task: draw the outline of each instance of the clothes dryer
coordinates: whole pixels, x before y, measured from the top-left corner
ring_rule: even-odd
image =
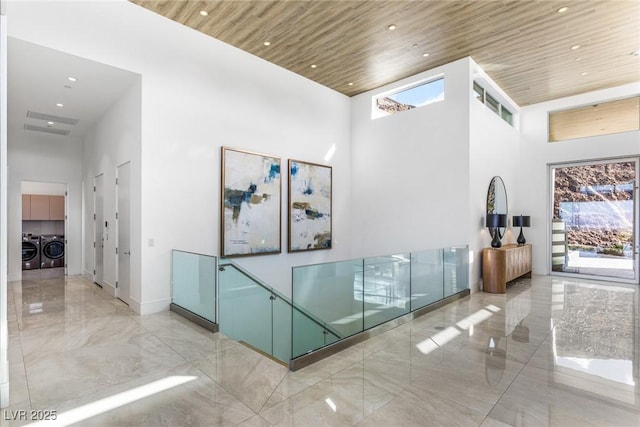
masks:
[[[22,240],[22,270],[39,269],[41,264],[41,251],[40,236],[27,235],[23,235]]]
[[[40,235],[41,249],[41,268],[45,268],[64,267],[65,263],[64,260],[65,250],[64,235]]]

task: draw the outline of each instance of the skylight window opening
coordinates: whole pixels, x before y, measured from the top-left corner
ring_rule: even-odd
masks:
[[[492,111],[499,115],[500,105],[498,101],[489,94],[486,94],[486,98],[485,105]]]
[[[511,113],[508,109],[503,106],[505,105],[501,105],[501,116],[506,122],[512,126],[513,126],[513,113]]]
[[[483,103],[485,102],[485,92],[484,88],[474,81],[473,86],[474,97],[478,100]]]
[[[421,82],[412,86],[395,91],[373,97],[373,104],[372,119],[374,119],[413,109],[444,100],[444,77],[439,77],[427,81]]]
[[[563,110],[552,111],[548,113],[548,143],[580,139],[626,132],[640,131],[640,95],[631,97],[604,101],[578,106]]]
[[[514,113],[510,110],[495,97],[490,94],[487,90],[476,81],[473,81],[473,97],[486,106],[500,117],[511,126],[514,126]]]

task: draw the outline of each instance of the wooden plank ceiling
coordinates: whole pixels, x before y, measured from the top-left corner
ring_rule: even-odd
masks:
[[[355,95],[470,55],[520,106],[594,90],[640,81],[640,57],[634,54],[640,47],[640,0],[597,1],[593,0],[477,0],[354,1],[348,0],[301,1],[289,0],[178,0],[171,1],[130,0],[134,3],[292,71],[349,96]],[[560,7],[568,7],[566,11],[558,13]],[[393,23],[395,30],[387,29]]]

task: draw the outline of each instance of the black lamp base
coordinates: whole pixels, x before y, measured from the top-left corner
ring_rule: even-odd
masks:
[[[502,246],[499,234],[498,229],[495,229],[494,232],[493,238],[491,242],[491,246],[494,248],[499,248]]]
[[[526,240],[523,233],[522,226],[520,229],[520,233],[517,239],[517,243],[520,245],[524,245],[526,242]]]

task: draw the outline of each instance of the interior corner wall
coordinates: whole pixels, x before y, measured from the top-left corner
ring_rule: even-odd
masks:
[[[116,249],[117,243],[116,212],[117,204],[116,175],[117,167],[127,162],[131,162],[131,253],[131,297],[133,304],[132,308],[139,312],[141,299],[140,278],[140,229],[141,207],[140,202],[141,180],[141,99],[142,81],[139,77],[136,82],[115,102],[91,128],[84,139],[83,152],[83,181],[85,206],[84,217],[85,228],[84,243],[84,272],[92,272],[95,268],[95,254],[93,245],[96,225],[93,219],[94,209],[94,194],[93,189],[96,176],[103,174],[103,191],[104,219],[109,225],[105,229],[103,272],[103,281],[109,294],[115,295],[115,285],[117,280]]]
[[[333,250],[307,253],[286,254],[286,174],[283,175],[282,236],[283,254],[237,259],[239,263],[286,295],[291,293],[291,266],[345,259],[350,253],[350,103],[349,98],[311,81],[151,12],[129,2],[14,2],[9,5],[8,12],[12,22],[10,36],[137,73],[142,76],[140,224],[140,312],[144,314],[167,309],[170,301],[170,256],[172,248],[214,255],[219,254],[220,226],[220,146],[227,146],[280,156],[284,165],[289,158],[325,164],[324,157],[334,144],[336,153],[328,163],[333,167]]]
[[[640,155],[640,132],[636,131],[569,140],[560,142],[548,143],[548,112],[598,103],[610,100],[640,95],[640,82],[608,89],[591,92],[524,107],[521,111],[521,129],[522,141],[519,173],[521,177],[519,191],[527,196],[522,198],[520,202],[523,212],[528,212],[531,217],[531,227],[527,231],[527,240],[533,242],[533,273],[550,274],[550,190],[549,165],[553,164],[586,161]]]
[[[363,94],[352,97],[352,213],[353,257],[372,256],[445,247],[468,243],[469,170],[469,60],[465,58]],[[445,95],[444,100],[406,111],[372,120],[372,97],[423,79],[434,77],[444,74]]]
[[[68,275],[82,274],[82,192],[81,177],[82,141],[76,138],[70,138],[63,143],[52,144],[51,139],[60,137],[48,135],[41,135],[35,132],[21,130],[8,134],[8,160],[9,164],[8,191],[8,210],[7,214],[8,226],[8,280],[20,280],[22,276],[21,248],[22,218],[22,181],[66,183],[68,188],[67,205],[67,229],[65,255]]]
[[[470,232],[469,246],[472,253],[470,269],[470,285],[473,293],[481,288],[482,249],[490,246],[491,237],[485,225],[488,189],[491,179],[495,176],[500,176],[504,182],[507,194],[508,224],[510,224],[512,215],[529,213],[520,206],[520,176],[519,172],[520,154],[520,136],[517,128],[506,123],[502,118],[473,96],[468,97],[469,104],[470,144],[470,171],[469,190],[471,195],[469,210]],[[480,70],[476,63],[471,61],[469,92],[471,94],[474,77],[482,77],[486,89],[495,96],[506,99],[516,105],[489,76]],[[502,240],[503,244],[515,243],[519,231],[507,228]],[[517,124],[517,112],[514,116]]]
[[[5,408],[9,406],[9,372],[8,349],[9,338],[8,327],[8,310],[7,299],[8,285],[7,281],[8,275],[8,248],[7,233],[8,229],[7,210],[8,177],[7,144],[7,20],[5,14],[6,0],[0,0],[0,407]]]

